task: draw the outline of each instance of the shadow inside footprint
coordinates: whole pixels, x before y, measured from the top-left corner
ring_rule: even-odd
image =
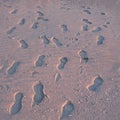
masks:
[[[60,70],[64,69],[65,66],[68,61],[67,57],[62,57],[60,60],[60,64],[58,66],[59,71]]]
[[[63,120],[65,118],[69,117],[69,116],[74,110],[74,106],[72,102],[70,101],[66,101],[62,107],[61,116],[60,115],[60,120]]]
[[[16,92],[15,99],[15,100],[13,104],[10,109],[10,114],[13,115],[17,114],[21,109],[22,107],[22,103],[23,93],[18,92],[17,94]]]
[[[20,62],[14,62],[11,66],[7,71],[7,72],[9,75],[13,75],[16,71],[18,67],[20,64]]]
[[[25,49],[28,48],[28,45],[26,41],[24,40],[20,40],[21,48]]]
[[[94,92],[98,91],[101,86],[102,85],[104,81],[103,80],[99,75],[98,78],[97,76],[94,80],[94,83],[87,88],[91,91],[95,91]]]
[[[80,52],[78,53],[81,58],[80,62],[83,63],[81,62],[86,62],[84,63],[88,62],[89,59],[88,56],[87,52],[84,50],[80,50],[82,51],[78,51]]]
[[[99,45],[103,44],[104,40],[104,37],[101,35],[97,37],[97,45]]]
[[[51,38],[51,39],[56,46],[59,47],[63,46],[63,45],[60,41],[60,40],[54,37]]]
[[[39,38],[42,40],[42,41],[44,45],[48,45],[50,42],[50,40],[46,37],[48,36],[44,35]]]
[[[41,57],[40,55],[35,63],[35,66],[38,67],[40,67],[45,66],[45,62],[44,64],[45,59],[45,55],[41,55]]]
[[[40,81],[39,84],[38,82],[35,86],[34,84],[33,91],[34,91],[33,102],[32,106],[37,105],[39,105],[43,100],[45,96],[44,92],[43,91],[44,86],[43,85]]]

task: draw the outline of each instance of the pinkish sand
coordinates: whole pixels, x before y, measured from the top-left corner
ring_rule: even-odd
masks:
[[[0,120],[120,120],[120,0],[1,0],[0,3]]]

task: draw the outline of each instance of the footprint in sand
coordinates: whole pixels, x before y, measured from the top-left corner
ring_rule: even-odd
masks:
[[[72,102],[68,100],[69,101],[64,101],[66,102],[62,105],[61,109],[61,113],[60,118],[59,120],[64,120],[64,119],[69,117],[72,113],[74,110],[74,106]]]
[[[40,38],[42,41],[44,45],[48,45],[50,42],[50,41],[47,37],[46,35],[42,35]]]
[[[22,108],[22,105],[23,93],[19,92],[17,92],[14,97],[15,97],[15,99],[13,103],[10,107],[9,112],[10,115],[14,115],[18,113]]]
[[[44,16],[44,13],[40,11],[37,11],[39,17],[42,16]]]
[[[92,82],[93,83],[87,86],[88,90],[93,91],[95,92],[99,90],[104,81],[100,76],[97,76],[93,78]]]
[[[88,25],[84,25],[81,27],[82,31],[88,31],[89,30],[89,26]]]
[[[101,15],[107,15],[103,12],[101,12]]]
[[[67,32],[68,30],[68,29],[67,25],[63,24],[59,26],[62,28],[60,29],[64,32]]]
[[[32,29],[37,29],[39,24],[37,23],[39,22],[34,22],[32,25]]]
[[[103,29],[100,27],[94,27],[92,31],[92,32],[96,33],[101,31]]]
[[[90,15],[91,13],[91,11],[87,9],[86,9],[82,11]]]
[[[92,22],[87,19],[86,20],[85,18],[81,20],[87,24],[92,24]]]
[[[44,92],[43,91],[44,87],[42,83],[41,82],[37,82],[39,83],[36,83],[33,87],[34,94],[32,100],[32,107],[35,105],[39,105],[43,100],[45,96]]]
[[[54,37],[52,37],[51,40],[57,47],[60,47],[64,45],[60,42],[60,40]]]
[[[36,68],[37,67],[41,67],[46,66],[45,61],[45,57],[46,59],[45,55],[40,55],[37,59],[35,63]]]
[[[20,25],[24,25],[26,21],[25,17],[24,19],[23,17],[19,22],[18,24]]]
[[[20,64],[20,62],[13,62],[9,68],[8,67],[7,73],[10,75],[16,74],[15,73],[17,70]]]
[[[20,47],[24,49],[28,48],[28,45],[26,41],[24,40],[20,40]]]
[[[58,65],[58,69],[60,70],[64,69],[64,68],[68,61],[68,58],[66,57],[61,57],[60,59],[60,63]]]
[[[41,16],[40,15],[37,19],[37,20],[41,20],[47,22],[45,21],[49,21],[50,20]]]
[[[80,50],[79,52],[78,50],[78,54],[80,57],[80,62],[83,63],[81,62],[87,63],[89,59],[88,56],[87,52],[84,50]]]
[[[7,34],[12,34],[16,29],[15,25],[14,27],[11,27],[7,32]]]
[[[102,45],[104,41],[104,36],[100,35],[98,36],[97,37],[97,45]]]

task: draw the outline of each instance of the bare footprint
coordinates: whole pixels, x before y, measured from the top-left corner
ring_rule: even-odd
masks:
[[[100,76],[96,76],[95,78],[94,76],[92,83],[91,84],[87,86],[88,90],[93,91],[95,92],[99,90],[104,81]]]
[[[10,11],[10,14],[16,14],[18,11],[18,9],[14,9]]]
[[[42,40],[42,41],[44,45],[48,45],[50,42],[50,40],[46,37],[48,36],[44,35],[39,38]]]
[[[17,69],[20,64],[20,62],[13,62],[9,68],[8,68],[7,72],[9,75],[13,75],[17,70]]]
[[[23,93],[19,92],[18,91],[15,95],[15,99],[13,103],[10,107],[9,112],[10,115],[14,115],[18,113],[22,108],[22,105]]]
[[[14,27],[11,27],[7,32],[7,34],[9,34],[13,33],[16,29],[15,25]]]
[[[60,57],[60,62],[58,66],[59,71],[60,70],[64,69],[65,66],[68,61],[68,58],[66,57],[62,57],[61,59]]]
[[[65,32],[69,31],[68,30],[68,29],[67,25],[63,24],[60,26],[62,31]]]
[[[28,48],[28,45],[26,41],[24,40],[20,40],[20,47],[24,49]]]
[[[25,17],[24,19],[23,17],[19,22],[18,24],[20,25],[24,25],[26,21]]]
[[[33,87],[34,94],[32,100],[32,107],[36,106],[34,105],[39,105],[43,100],[45,96],[44,92],[43,91],[44,87],[42,83],[41,82],[37,82],[39,83],[36,83]]]
[[[104,40],[104,36],[100,35],[98,36],[97,37],[97,45],[99,45],[103,44]]]
[[[69,116],[74,110],[74,106],[72,102],[70,101],[64,101],[66,102],[62,105],[61,110],[60,120],[64,120],[65,118],[69,117]]]
[[[36,68],[37,67],[41,67],[46,66],[45,61],[45,55],[40,55],[37,59],[35,63]]]
[[[86,62],[84,63],[88,62],[89,59],[88,56],[87,52],[84,50],[80,50],[79,52],[78,50],[78,55],[80,56],[80,60],[81,64],[83,62]]]

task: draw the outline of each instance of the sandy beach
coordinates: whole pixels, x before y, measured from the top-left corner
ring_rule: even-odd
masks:
[[[120,0],[1,0],[0,3],[0,120],[120,120]]]

